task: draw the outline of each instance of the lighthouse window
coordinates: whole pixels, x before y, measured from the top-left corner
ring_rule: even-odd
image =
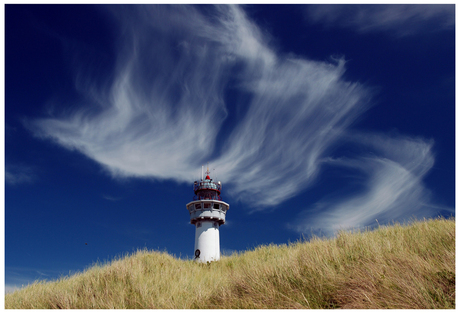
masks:
[[[215,209],[219,209],[219,204],[214,204],[213,207]]]
[[[222,205],[222,209],[223,211],[227,211],[227,207],[224,205]]]
[[[201,204],[195,204],[195,209],[201,209]]]
[[[205,208],[210,208],[210,203],[204,203],[204,208],[207,209]]]

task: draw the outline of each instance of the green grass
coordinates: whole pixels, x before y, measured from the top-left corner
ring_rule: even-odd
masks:
[[[96,308],[113,309],[143,308],[150,309],[281,309],[369,308],[374,309],[455,309],[455,219],[437,219],[416,222],[409,225],[383,226],[376,230],[356,233],[342,232],[334,239],[318,239],[286,245],[270,245],[230,256],[223,256],[221,260],[206,265],[177,259],[165,253],[142,250],[106,265],[95,265],[84,272],[52,282],[37,282],[25,288],[5,296],[5,307],[23,309],[53,309],[57,308],[82,309]]]

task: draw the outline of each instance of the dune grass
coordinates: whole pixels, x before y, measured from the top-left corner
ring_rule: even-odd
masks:
[[[223,256],[219,262],[203,264],[177,259],[166,253],[141,250],[105,265],[95,265],[84,272],[52,282],[37,282],[25,288],[5,296],[5,307],[25,309],[91,309],[248,309],[337,309],[455,309],[455,220],[441,219],[420,221],[407,225],[383,226],[373,231],[357,232],[342,232],[330,240],[315,238],[307,242],[300,242],[288,245],[270,245],[230,256]]]

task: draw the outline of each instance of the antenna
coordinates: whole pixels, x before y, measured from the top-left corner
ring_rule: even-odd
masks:
[[[201,177],[201,181],[203,181],[203,167],[205,166],[202,165]]]
[[[207,163],[207,171],[205,172],[207,175],[208,177],[210,173],[209,170],[209,163]]]

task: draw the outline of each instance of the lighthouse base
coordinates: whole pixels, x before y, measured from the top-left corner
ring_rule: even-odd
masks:
[[[203,263],[220,260],[220,252],[219,229],[219,223],[215,221],[199,221],[194,225],[196,226],[195,245],[195,260]]]

